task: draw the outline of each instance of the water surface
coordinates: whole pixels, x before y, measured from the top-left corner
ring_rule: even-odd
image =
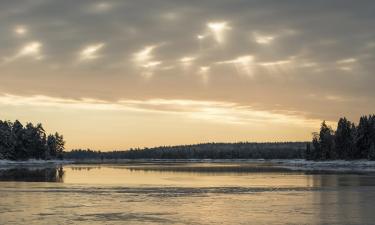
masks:
[[[0,169],[0,224],[167,224],[374,224],[375,218],[373,211],[375,204],[375,175],[370,173],[362,174],[309,173],[286,170],[266,162],[259,163],[140,163],[97,165],[67,165],[60,167],[4,168]]]

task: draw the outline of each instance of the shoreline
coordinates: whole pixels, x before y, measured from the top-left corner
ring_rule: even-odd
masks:
[[[23,168],[32,167],[49,167],[69,165],[101,165],[116,164],[120,165],[139,164],[158,164],[167,166],[173,164],[196,163],[198,164],[205,163],[213,165],[223,163],[246,164],[260,166],[265,166],[283,168],[292,171],[316,171],[339,172],[375,172],[375,161],[363,160],[356,160],[348,161],[342,160],[320,161],[311,161],[303,159],[138,159],[104,160],[36,160],[32,160],[20,161],[0,160],[0,169],[12,168],[17,167]]]

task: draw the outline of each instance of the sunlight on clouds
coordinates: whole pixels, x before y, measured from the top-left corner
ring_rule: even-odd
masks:
[[[147,46],[143,48],[143,49],[138,52],[134,54],[134,60],[139,63],[143,63],[146,62],[152,58],[152,54],[151,56],[152,51],[157,47],[153,45],[151,46]]]
[[[94,4],[93,4],[91,8],[91,12],[98,13],[103,13],[108,11],[112,9],[113,7],[113,5],[107,2],[98,2]]]
[[[254,57],[249,55],[250,56],[243,56],[238,58],[234,60],[234,65],[235,65],[238,72],[240,73],[244,73],[249,76],[252,76],[253,74],[253,66],[252,64],[254,60]]]
[[[191,66],[192,64],[196,59],[195,57],[184,57],[179,60],[179,61],[183,67],[186,67],[184,68]]]
[[[149,62],[143,65],[144,68],[150,69],[154,68],[159,65],[163,63],[160,61],[152,61],[150,62]]]
[[[80,51],[79,56],[80,60],[90,60],[98,58],[100,56],[97,53],[106,45],[103,43],[97,43],[99,44],[90,45],[84,48]]]
[[[14,29],[14,33],[18,35],[19,36],[25,36],[28,32],[27,28],[25,26],[19,25],[20,26],[16,26]]]
[[[348,71],[347,72],[354,70],[353,69],[354,64],[358,61],[357,60],[356,58],[348,58],[344,59],[336,61],[337,66],[338,64],[337,69],[344,71]]]
[[[256,43],[264,45],[272,43],[274,41],[275,37],[270,35],[264,35],[254,32],[253,35],[254,39]]]
[[[292,61],[290,60],[279,60],[281,61],[266,62],[258,63],[258,65],[264,66],[266,67],[279,66],[292,63]]]
[[[233,64],[239,74],[244,74],[248,76],[252,76],[254,68],[253,69],[254,56],[250,55],[244,55],[246,56],[241,56],[235,59],[226,61],[218,62],[215,64]]]
[[[214,37],[217,43],[221,44],[222,43],[225,41],[225,31],[232,29],[228,26],[227,22],[211,22],[207,24],[207,26],[213,34]]]
[[[210,67],[206,66],[203,66],[199,68],[198,73],[201,76],[204,83],[207,83],[209,78]]]
[[[354,69],[352,67],[348,66],[342,66],[337,68],[340,70],[345,71],[351,71]]]
[[[288,72],[294,67],[295,63],[293,59],[289,59],[285,60],[281,60],[266,62],[258,62],[260,63],[256,64],[262,67],[268,72],[271,74],[276,74]]]
[[[195,60],[195,58],[193,57],[184,57],[179,60],[181,63],[189,63]]]
[[[332,95],[326,95],[325,98],[326,99],[331,101],[342,102],[346,100],[340,96]]]
[[[303,62],[305,63],[301,63],[300,62],[299,67],[304,68],[314,67],[318,66],[318,64],[314,62]]]
[[[197,35],[197,39],[200,40],[202,40],[206,37],[203,35]]]
[[[254,125],[254,123],[265,124],[282,124],[302,126],[315,127],[321,121],[307,119],[301,115],[297,115],[292,112],[287,112],[284,114],[261,110],[256,110],[249,106],[241,105],[231,102],[209,101],[204,101],[185,99],[159,99],[137,100],[126,99],[112,102],[108,101],[87,98],[75,99],[69,99],[52,97],[41,95],[30,96],[28,97],[8,94],[0,95],[0,105],[39,107],[49,107],[80,110],[129,111],[141,112],[153,114],[160,113],[175,115],[189,118],[195,120],[202,120],[214,123],[223,124]]]
[[[35,42],[30,42],[26,44],[22,47],[19,50],[16,54],[10,57],[4,59],[3,63],[9,63],[14,61],[20,58],[29,57],[36,60],[40,60],[43,59],[43,55],[41,53],[42,44],[40,42],[34,41]]]
[[[146,78],[149,78],[153,76],[154,72],[154,70],[163,62],[159,61],[152,61],[153,57],[152,53],[153,51],[157,46],[153,45],[151,46],[147,46],[140,50],[140,51],[133,54],[133,61],[135,62],[136,66],[142,69],[141,74],[143,76]]]
[[[353,63],[357,62],[357,59],[355,58],[346,58],[348,59],[344,59],[336,61],[337,64],[346,64]]]
[[[40,42],[31,42],[24,46],[20,51],[18,55],[21,56],[40,56],[40,52],[42,45]]]

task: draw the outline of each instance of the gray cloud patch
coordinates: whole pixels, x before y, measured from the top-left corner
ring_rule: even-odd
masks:
[[[31,1],[0,1],[0,60],[1,92],[15,94],[40,94],[58,97],[88,97],[110,100],[123,99],[174,98],[229,101],[254,106],[268,110],[292,110],[301,111],[314,118],[333,119],[342,113],[352,117],[375,111],[375,105],[369,100],[375,98],[374,84],[375,16],[375,3],[371,1],[353,1],[340,0],[328,1],[210,0],[205,1],[139,0],[135,1],[49,0]],[[40,53],[17,58],[11,62],[5,62],[29,43],[41,42]],[[137,65],[133,59],[135,53],[146,47],[157,46],[152,52],[152,57]],[[89,60],[79,61],[81,50],[100,44],[104,45]],[[244,56],[251,56],[255,59],[250,62],[239,62],[231,64],[220,64],[216,62],[231,61]],[[227,23],[227,29],[212,31],[207,23]],[[204,83],[199,72],[201,67],[207,67],[208,82]],[[182,65],[179,60],[184,57],[195,57],[189,66]],[[15,30],[17,26],[24,26],[28,32],[21,36]],[[241,73],[245,65],[252,73],[251,77]],[[222,35],[223,43],[218,43],[216,35]]]

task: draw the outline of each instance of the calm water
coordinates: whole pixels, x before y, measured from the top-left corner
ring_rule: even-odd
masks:
[[[375,175],[367,174],[311,174],[288,171],[268,164],[188,163],[166,164],[81,165],[70,165],[56,168],[0,169],[0,224],[168,224],[375,224]]]

